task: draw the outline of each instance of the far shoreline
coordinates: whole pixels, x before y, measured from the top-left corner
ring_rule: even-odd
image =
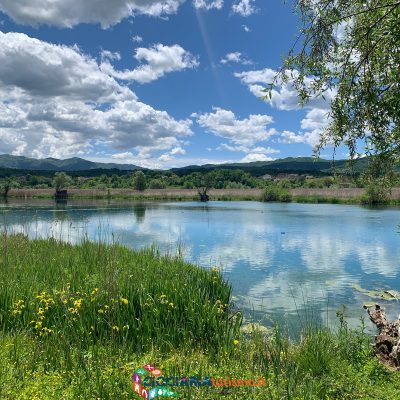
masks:
[[[168,188],[166,189],[148,189],[141,191],[130,189],[68,189],[68,200],[89,199],[100,199],[148,201],[148,200],[185,201],[195,201],[199,200],[197,189]],[[365,193],[365,189],[361,188],[299,188],[288,190],[292,197],[292,202],[305,203],[359,204],[362,204],[362,198]],[[265,189],[259,188],[254,189],[210,189],[208,193],[211,201],[261,201],[262,195]],[[47,189],[11,189],[7,197],[14,199],[50,199],[54,198],[54,189],[51,188]],[[400,205],[400,188],[393,188],[388,205]]]

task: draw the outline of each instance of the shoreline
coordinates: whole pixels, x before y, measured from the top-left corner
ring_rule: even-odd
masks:
[[[129,200],[142,201],[156,200],[165,201],[195,201],[200,199],[196,189],[168,188],[170,189],[148,189],[141,191],[130,189],[68,189],[68,200],[89,199]],[[364,204],[362,199],[366,189],[360,188],[327,188],[321,189],[301,188],[287,189],[292,198],[290,202],[301,203],[309,203],[348,204]],[[210,201],[260,201],[265,189],[257,189],[213,189],[209,190]],[[8,198],[13,199],[54,199],[54,189],[12,189],[9,193]],[[400,205],[400,188],[393,188],[389,201],[384,205]]]

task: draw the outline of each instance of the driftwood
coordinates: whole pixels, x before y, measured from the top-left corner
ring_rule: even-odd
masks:
[[[389,321],[384,310],[378,303],[373,306],[364,306],[368,313],[370,319],[376,326],[378,330],[378,335],[375,336],[373,347],[376,355],[383,364],[391,369],[400,370],[400,314],[398,319],[393,322]]]

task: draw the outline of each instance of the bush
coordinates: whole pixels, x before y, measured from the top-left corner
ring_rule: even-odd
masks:
[[[264,192],[262,197],[262,201],[267,202],[276,201],[287,202],[291,202],[292,200],[292,195],[286,190],[282,188],[279,188],[275,186],[271,186],[271,187],[266,188],[265,192]]]
[[[166,184],[159,179],[154,179],[152,180],[151,180],[148,187],[150,188],[148,189],[164,189],[166,188]]]
[[[135,173],[134,178],[134,186],[135,190],[143,191],[146,189],[147,185],[146,178],[145,174],[141,171],[139,171]]]
[[[365,194],[362,198],[362,203],[365,204],[374,205],[385,204],[389,202],[390,189],[382,185],[377,182],[371,182],[366,188]]]

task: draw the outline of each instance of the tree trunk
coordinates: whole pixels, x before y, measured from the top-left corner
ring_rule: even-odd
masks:
[[[378,358],[383,364],[391,369],[400,370],[400,314],[398,319],[393,322],[388,321],[385,311],[377,304],[372,307],[364,306],[368,313],[370,319],[376,326],[378,330],[378,335],[375,336],[374,343],[374,351]]]
[[[200,201],[203,202],[207,202],[209,201],[209,197],[207,193],[208,189],[209,188],[201,188],[203,189],[198,189],[198,193],[200,197]]]

